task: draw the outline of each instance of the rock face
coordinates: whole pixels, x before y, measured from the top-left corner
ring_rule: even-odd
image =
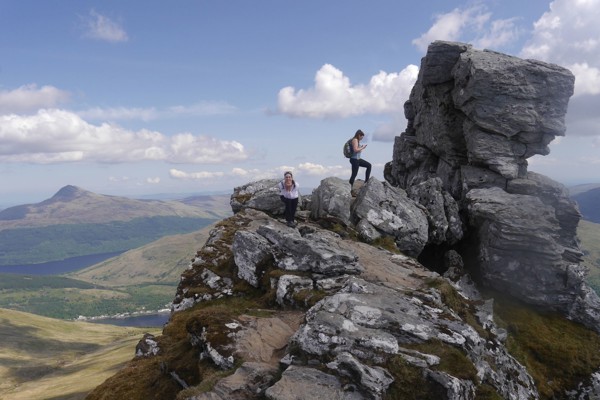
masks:
[[[300,391],[304,398],[383,399],[398,377],[389,370],[391,364],[399,362],[422,372],[424,381],[433,388],[430,393],[445,393],[440,399],[473,399],[479,385],[474,381],[485,382],[504,398],[539,398],[533,380],[524,367],[509,354],[504,344],[506,333],[494,324],[491,303],[483,300],[475,287],[467,280],[452,280],[427,270],[412,258],[382,250],[377,250],[365,243],[359,243],[318,227],[314,222],[301,223],[297,229],[290,228],[268,214],[250,207],[243,208],[221,226],[216,227],[182,279],[173,308],[177,313],[226,296],[234,298],[242,294],[235,289],[242,281],[260,290],[273,292],[273,300],[278,306],[309,309],[296,331],[281,329],[278,335],[273,327],[269,343],[282,343],[282,337],[290,343],[279,362],[283,367],[281,378],[276,380],[272,371],[265,364],[271,356],[258,358],[262,352],[240,353],[251,326],[269,325],[275,327],[283,324],[276,319],[255,318],[250,325],[248,315],[223,321],[220,330],[227,333],[228,340],[216,339],[202,322],[187,322],[187,329],[191,344],[200,350],[201,359],[210,360],[219,369],[232,369],[238,357],[247,362],[234,375],[220,381],[212,392],[188,397],[189,399],[262,398],[282,400],[297,398]],[[415,213],[425,229],[420,235],[422,241],[427,241],[427,219],[425,209],[410,200],[402,190],[374,180],[364,185],[354,204],[367,204],[361,200],[371,189],[376,194],[385,188],[401,198],[403,219]],[[417,350],[418,346],[435,341],[440,348],[459,348],[471,373],[461,372],[460,377],[439,369],[440,356]],[[469,314],[476,323],[472,326],[459,309],[445,303],[443,299],[448,290],[472,304]],[[230,259],[237,276],[230,278],[231,270],[222,270],[223,263],[206,262],[207,247],[215,260]],[[226,292],[217,283],[231,280]],[[454,263],[457,276],[462,276],[459,263]],[[204,296],[195,295],[199,286],[203,288]],[[351,215],[360,216],[362,212],[354,210]],[[401,211],[390,211],[390,215],[397,215]],[[180,377],[179,371],[169,371]],[[330,360],[322,366],[321,360]]]
[[[573,92],[574,78],[569,71],[558,66],[533,60],[525,60],[490,51],[479,51],[464,43],[434,42],[423,59],[418,79],[405,108],[409,123],[405,132],[396,139],[392,162],[386,166],[386,180],[404,189],[415,198],[429,198],[444,196],[451,209],[451,221],[461,215],[465,224],[466,239],[459,228],[446,229],[446,235],[436,230],[446,227],[445,221],[430,221],[430,242],[458,248],[469,269],[487,286],[513,295],[527,302],[561,312],[596,329],[600,326],[594,308],[598,303],[583,280],[583,269],[579,264],[581,257],[576,238],[576,228],[580,217],[576,204],[570,200],[565,188],[546,177],[527,171],[527,158],[537,154],[548,154],[548,144],[557,136],[565,135],[564,119],[569,99]],[[442,210],[430,209],[430,216],[443,215]],[[579,312],[572,312],[575,303]]]
[[[439,399],[443,400],[508,399],[575,399],[600,398],[600,357],[587,363],[585,371],[572,371],[569,341],[592,343],[579,358],[590,359],[600,351],[600,298],[585,284],[575,232],[580,214],[561,185],[527,170],[527,156],[546,153],[549,140],[564,133],[564,115],[573,84],[572,74],[557,66],[476,50],[465,44],[434,42],[423,60],[418,80],[404,109],[409,123],[405,132],[396,139],[392,161],[386,166],[385,183],[371,177],[353,197],[348,184],[337,178],[328,178],[299,204],[297,229],[283,224],[276,180],[256,181],[235,189],[230,202],[235,215],[217,224],[182,276],[172,307],[172,315],[161,336],[144,338],[129,370],[95,390],[87,399],[124,398],[135,392],[141,398],[191,400],[258,399],[282,400],[303,399]],[[548,324],[569,323],[573,337],[534,339],[533,363],[524,364],[508,350],[516,344],[520,354],[528,343],[518,336],[522,327],[511,312],[497,319],[495,298],[483,296],[479,283],[561,315]],[[549,349],[563,353],[538,369]],[[555,359],[566,365],[556,373],[549,375]],[[551,348],[552,339],[560,344]]]

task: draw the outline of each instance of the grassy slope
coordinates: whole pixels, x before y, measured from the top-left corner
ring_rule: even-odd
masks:
[[[224,195],[188,197],[184,199],[164,201],[156,200],[138,200],[122,197],[96,194],[74,186],[65,186],[51,198],[35,204],[27,204],[0,210],[0,265],[13,265],[43,263],[49,261],[56,261],[78,256],[122,251],[139,247],[164,236],[192,232],[232,214],[228,196]]]
[[[34,264],[50,261],[57,261],[78,256],[124,251],[144,245],[168,235],[188,233],[201,229],[216,221],[213,219],[185,218],[174,216],[156,216],[145,218],[139,218],[129,221],[115,221],[99,224],[67,224],[25,228],[0,230],[0,265]]]
[[[118,313],[138,311],[142,309],[155,310],[162,308],[172,301],[182,272],[186,269],[197,250],[202,247],[212,226],[189,234],[176,235],[163,238],[137,249],[131,250],[121,255],[83,270],[68,274],[68,277],[4,275],[0,275],[0,307],[23,311],[56,318],[71,319],[83,315],[88,316],[113,315]]]
[[[91,390],[112,375],[134,356],[135,347],[145,332],[160,334],[159,330],[150,330],[139,328],[125,328],[108,325],[57,320],[0,308],[0,338],[0,398],[7,400],[25,399],[29,400],[57,398],[68,399],[82,399]]]
[[[208,232],[215,225],[211,225],[204,229],[187,234],[167,236],[149,244],[126,252],[118,256],[85,269],[68,274],[68,277],[104,286],[119,287],[155,283],[177,284],[182,273],[189,264],[195,254],[204,244],[208,236]]]
[[[600,224],[587,221],[581,220],[578,227],[578,236],[581,243],[581,247],[585,254],[584,257],[584,264],[589,270],[587,279],[590,285],[594,288],[597,293],[600,293]]]

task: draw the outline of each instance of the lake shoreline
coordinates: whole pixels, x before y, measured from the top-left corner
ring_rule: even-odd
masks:
[[[152,328],[163,327],[165,323],[169,320],[171,313],[170,307],[164,309],[149,311],[136,311],[129,313],[122,313],[111,316],[104,315],[88,317],[84,316],[80,316],[73,321],[96,323],[114,325],[125,327],[145,327]]]
[[[62,275],[77,271],[99,263],[124,253],[125,251],[101,253],[73,257],[67,259],[34,264],[8,265],[0,266],[0,273],[6,273],[26,275]]]

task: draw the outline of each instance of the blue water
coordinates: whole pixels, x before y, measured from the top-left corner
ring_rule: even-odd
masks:
[[[152,314],[146,315],[134,316],[123,318],[110,318],[93,320],[87,321],[89,322],[114,325],[125,327],[149,327],[154,328],[159,327],[163,327],[166,322],[168,322],[171,313],[161,313],[159,314]]]
[[[36,264],[0,266],[0,273],[7,273],[29,275],[60,275],[79,270],[99,263],[123,253],[123,252],[116,252],[106,253],[75,257],[59,261],[54,261]],[[152,328],[163,327],[170,317],[170,313],[161,313],[159,314],[154,314],[134,316],[123,318],[110,318],[95,320],[90,320],[89,322],[115,325],[126,327],[145,327]]]
[[[80,256],[58,261],[52,261],[43,263],[35,264],[18,265],[0,266],[0,273],[11,273],[37,275],[57,275],[64,274],[82,269],[96,264],[123,253],[122,251],[116,252]]]

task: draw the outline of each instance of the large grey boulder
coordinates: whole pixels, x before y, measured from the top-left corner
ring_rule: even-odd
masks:
[[[548,154],[548,144],[557,136],[565,135],[565,118],[569,97],[573,94],[574,75],[565,68],[533,60],[526,60],[490,51],[477,50],[466,44],[437,41],[431,44],[421,66],[418,79],[410,95],[409,129],[395,144],[393,161],[388,169],[391,180],[403,187],[433,176],[442,178],[445,188],[456,196],[461,165],[480,166],[495,172],[508,179],[525,177],[527,170],[527,158],[535,154]]]
[[[556,65],[534,60],[526,60],[491,51],[478,51],[470,48],[461,53],[458,61],[452,71],[454,82],[452,95],[455,107],[461,110],[469,122],[464,128],[469,160],[473,163],[483,163],[493,170],[508,178],[521,177],[520,168],[531,155],[549,153],[548,144],[557,136],[563,136],[565,132],[565,116],[569,99],[573,95],[574,75],[566,69]]]
[[[578,249],[576,241],[577,228],[581,215],[579,211],[577,203],[571,199],[568,191],[564,185],[554,181],[543,175],[529,171],[527,175],[526,179],[516,179],[508,181],[506,187],[506,191],[510,193],[530,195],[536,196],[545,204],[554,208],[555,212],[555,216],[560,226],[561,232],[558,239],[565,247],[569,247],[570,252],[574,255],[573,262],[580,262],[582,253]]]
[[[529,195],[510,194],[499,188],[474,189],[467,193],[470,229],[477,235],[477,254],[484,283],[499,290],[507,292],[536,304],[545,304],[552,307],[565,309],[566,305],[571,303],[580,283],[569,278],[569,271],[578,268],[577,264],[570,265],[568,261],[563,259],[564,248],[555,239],[559,232],[560,227],[553,208],[545,204],[537,197]]]
[[[417,256],[428,242],[428,221],[427,212],[425,208],[409,198],[404,190],[392,186],[386,182],[381,182],[374,178],[370,178],[368,182],[361,188],[351,208],[352,217],[357,223],[360,235],[367,240],[371,238],[373,229],[383,235],[392,237],[400,250],[411,256]]]
[[[454,199],[442,186],[441,178],[435,177],[410,187],[407,192],[409,197],[420,204],[427,209],[428,213],[429,229],[429,238],[428,243],[453,245],[463,238],[463,226],[459,212],[459,208],[457,203]]]
[[[272,245],[276,264],[281,269],[291,271],[307,271],[328,276],[334,276],[347,273],[354,274],[362,271],[355,254],[339,246],[337,235],[325,230],[315,229],[304,230],[302,234],[297,230],[280,225],[271,224],[260,226],[256,232],[267,239]]]
[[[355,397],[352,392],[348,393],[344,391],[340,379],[334,375],[323,372],[315,368],[296,366],[291,366],[283,372],[280,380],[266,390],[265,394],[267,399],[272,400],[318,399],[347,400],[360,400],[365,397]]]
[[[350,225],[350,206],[352,201],[351,190],[350,186],[348,182],[336,177],[329,177],[320,181],[320,185],[313,191],[311,199],[311,211],[310,216],[313,220],[332,218],[338,220],[347,226]]]
[[[230,204],[234,213],[236,213],[246,208],[254,209],[266,212],[273,215],[282,215],[285,208],[279,197],[278,179],[265,179],[246,184],[235,188],[230,200]]]

